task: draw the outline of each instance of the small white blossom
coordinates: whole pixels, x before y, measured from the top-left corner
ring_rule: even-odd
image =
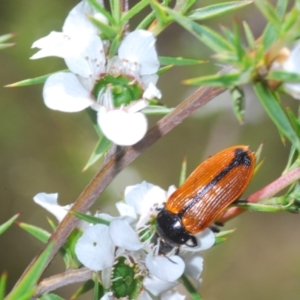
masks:
[[[64,218],[68,212],[68,211],[72,209],[73,204],[69,204],[65,206],[62,206],[58,204],[58,193],[54,193],[50,194],[46,193],[37,193],[39,194],[35,195],[33,199],[35,203],[39,205],[48,211],[55,216],[59,223],[60,222],[64,219]],[[82,220],[80,220],[77,226],[78,230],[84,231],[89,225],[88,223]]]
[[[207,229],[195,236],[197,240],[198,246],[194,247],[182,246],[178,255],[173,251],[164,255],[159,254],[159,243],[154,246],[152,238],[154,233],[150,232],[149,222],[153,221],[158,212],[175,188],[171,187],[168,192],[165,191],[159,187],[145,181],[139,184],[125,188],[125,203],[121,201],[117,203],[117,207],[120,213],[121,217],[112,217],[106,214],[96,214],[97,217],[111,221],[109,226],[97,224],[87,229],[78,241],[75,250],[78,258],[85,266],[94,270],[102,271],[102,281],[108,291],[113,281],[119,279],[114,279],[114,270],[119,262],[118,258],[123,257],[128,261],[128,265],[135,264],[138,273],[134,276],[141,276],[144,288],[137,299],[151,299],[151,295],[157,296],[161,295],[165,299],[181,300],[183,296],[173,289],[179,284],[179,277],[184,273],[195,281],[198,287],[202,279],[200,278],[203,268],[203,258],[199,255],[199,251],[210,248],[215,242],[215,237],[211,230]],[[103,299],[114,299],[111,294],[106,294]],[[144,233],[148,233],[147,239]],[[98,247],[104,248],[99,251]],[[103,234],[99,232],[103,230]]]
[[[33,199],[35,203],[41,206],[55,216],[59,222],[62,221],[62,220],[71,208],[73,204],[65,205],[67,206],[62,206],[58,204],[58,194],[56,193],[49,194],[45,193],[38,193]]]
[[[83,1],[72,10],[65,21],[62,32],[52,32],[47,36],[36,41],[32,46],[41,49],[30,58],[35,59],[50,56],[56,56],[64,59],[71,73],[63,72],[55,73],[46,80],[43,91],[45,105],[51,109],[66,112],[78,112],[90,107],[98,112],[98,123],[104,135],[113,142],[119,145],[128,146],[136,143],[143,138],[147,130],[147,119],[140,111],[148,105],[147,99],[160,98],[162,93],[155,87],[158,77],[156,73],[159,67],[159,63],[155,47],[156,40],[151,32],[144,30],[137,30],[130,33],[125,37],[119,47],[117,56],[107,60],[106,53],[107,45],[99,38],[97,28],[88,20],[87,15],[91,15],[98,19],[102,17],[94,11],[87,2]],[[103,87],[94,96],[94,89],[98,82],[108,74],[115,76],[126,76],[131,79],[128,88],[133,84],[138,84],[143,91],[141,98],[134,105],[128,104],[115,107],[110,84]],[[107,21],[103,16],[101,22]]]

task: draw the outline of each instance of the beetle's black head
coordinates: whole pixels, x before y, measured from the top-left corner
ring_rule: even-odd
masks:
[[[177,215],[170,212],[164,207],[158,214],[156,219],[157,227],[157,231],[158,235],[162,238],[163,247],[160,247],[160,252],[165,253],[169,252],[174,247],[179,247],[184,244],[193,247],[197,246],[197,242],[194,236],[187,232],[182,224],[180,216]]]

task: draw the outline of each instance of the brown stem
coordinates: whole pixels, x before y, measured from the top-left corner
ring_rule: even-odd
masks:
[[[87,268],[81,268],[79,269],[71,269],[63,273],[52,276],[48,278],[42,280],[38,285],[35,293],[35,297],[37,297],[43,294],[57,289],[64,286],[80,282],[84,282],[92,278],[94,271],[91,270]]]
[[[144,151],[152,145],[158,140],[178,125],[195,111],[226,90],[225,88],[215,87],[201,87],[181,103],[171,112],[158,121],[156,125],[150,129],[142,140],[133,146],[120,150],[109,157],[107,161],[100,170],[86,187],[73,205],[72,210],[83,213],[87,212],[99,196],[117,174],[140,155]],[[51,255],[49,258],[45,267],[46,268],[55,255],[64,243],[71,232],[76,226],[79,220],[70,214],[67,214],[51,236],[48,242],[54,242],[55,246]],[[43,249],[33,260],[26,269],[18,281],[15,286],[15,288],[31,268],[34,263],[43,251]],[[230,72],[232,69],[229,67],[225,67],[221,72],[222,74]]]
[[[280,177],[271,183],[248,197],[247,200],[250,203],[256,203],[265,199],[271,198],[272,197],[276,194],[283,189],[287,187],[296,181],[300,179],[300,168],[297,168]],[[223,213],[218,219],[219,222],[224,223],[228,221],[247,210],[237,207],[232,207]]]

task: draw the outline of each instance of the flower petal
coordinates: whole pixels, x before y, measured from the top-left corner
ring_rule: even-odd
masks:
[[[56,217],[59,222],[63,219],[68,212],[72,206],[73,204],[68,205],[64,206],[59,205],[57,201],[58,197],[57,193],[50,194],[44,193],[39,193],[33,198],[34,202],[38,204],[51,213]]]
[[[154,276],[148,276],[144,278],[143,283],[144,287],[155,296],[157,296],[166,291],[167,291],[172,288],[179,284],[177,281],[169,282],[164,281]]]
[[[82,33],[89,34],[98,34],[98,30],[96,26],[88,19],[87,14],[92,15],[93,15],[94,11],[91,6],[90,4],[85,1],[82,1],[76,5],[69,13],[64,23],[63,27],[63,31],[67,33],[78,34]]]
[[[95,82],[101,73],[105,72],[105,64],[106,60],[104,52],[103,43],[99,36],[95,34],[91,34],[87,35],[83,33],[84,34],[73,36],[70,40],[70,47],[72,47],[69,52],[68,55],[64,57],[66,64],[70,70],[75,74],[79,75],[84,78],[88,78],[92,81]]]
[[[104,135],[113,142],[118,145],[125,146],[129,146],[135,144],[143,138],[147,130],[147,120],[143,113],[128,113],[123,110],[118,109],[107,111],[107,108],[101,107],[98,112],[98,123]]]
[[[182,250],[185,250],[191,252],[196,252],[208,249],[212,247],[215,243],[215,235],[212,231],[211,229],[207,228],[206,229],[199,233],[195,235],[194,235],[197,241],[197,246],[195,247],[189,247],[185,245],[182,246]]]
[[[107,268],[112,266],[114,261],[114,251],[115,247],[111,239],[109,232],[109,227],[101,224],[97,224],[86,229],[81,237],[79,238],[75,247],[75,252],[80,262],[86,267],[92,270],[97,271]]]
[[[78,79],[74,74],[70,73],[64,73],[60,72],[52,75],[46,80],[43,91],[43,95],[45,104],[48,108],[55,110],[66,112],[77,112],[83,110],[91,105],[93,101],[90,97],[90,92],[83,88]]]
[[[190,252],[186,252],[182,255],[185,263],[185,270],[184,272],[195,280],[198,285],[199,285],[200,276],[201,276],[203,269],[203,257],[198,254],[200,253]]]
[[[163,293],[160,298],[162,300],[182,300],[186,299],[186,296],[181,294],[175,289],[171,290],[170,290]]]
[[[128,223],[124,221],[119,219],[120,220],[113,220],[110,224],[109,228],[110,230],[110,234],[113,241],[116,246],[124,248],[128,250],[135,251],[141,249],[143,245],[140,241],[137,234],[133,229]]]
[[[137,215],[135,210],[133,206],[128,205],[122,201],[120,201],[115,204],[118,211],[121,216],[129,216],[135,219],[137,218]]]
[[[134,65],[138,64],[140,67],[139,74],[142,75],[152,74],[156,73],[159,68],[159,63],[155,47],[156,40],[152,33],[148,31],[144,30],[136,30],[127,35],[122,42],[119,48],[118,52],[118,56],[124,61],[128,61]]]
[[[125,192],[125,200],[128,205],[133,206],[138,214],[141,215],[147,212],[149,212],[154,205],[160,205],[165,202],[167,197],[166,193],[163,189],[158,186],[152,184],[144,181],[142,183],[126,187]]]
[[[159,89],[157,89],[157,87],[152,83],[150,83],[147,88],[144,92],[142,97],[146,99],[150,99],[149,100],[156,98],[159,99],[163,96],[162,95]]]
[[[182,275],[184,271],[185,265],[184,261],[178,256],[177,255],[168,257],[149,254],[147,254],[145,262],[147,267],[151,274],[160,279],[169,282],[176,281]]]
[[[60,57],[62,58],[67,57],[71,49],[70,46],[70,37],[62,32],[58,32],[52,31],[49,35],[42,38],[38,40],[33,43],[32,48],[39,48],[40,50],[32,56],[31,55],[31,59],[37,59],[45,57],[54,56]]]

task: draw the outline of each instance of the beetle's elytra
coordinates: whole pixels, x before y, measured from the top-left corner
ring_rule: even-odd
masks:
[[[255,166],[255,153],[250,150],[248,146],[242,145],[238,145],[223,150],[210,157],[198,166],[181,186],[169,197],[164,208],[158,213],[156,221],[158,234],[162,239],[164,243],[170,246],[179,246],[185,244],[192,247],[197,245],[196,238],[192,235],[198,233],[210,226],[217,217],[231,204],[239,198],[249,183],[253,174]]]

